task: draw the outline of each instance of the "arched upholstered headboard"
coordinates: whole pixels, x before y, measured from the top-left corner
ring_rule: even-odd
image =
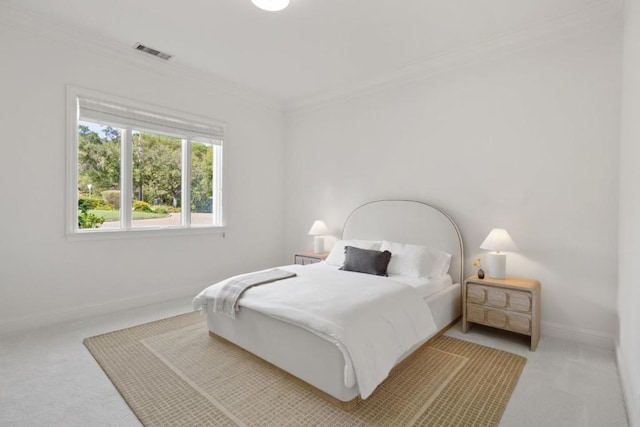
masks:
[[[451,254],[452,258],[449,273],[455,283],[462,283],[464,276],[463,269],[464,257],[462,237],[457,226],[450,216],[440,209],[423,202],[404,200],[381,200],[367,203],[355,209],[346,220],[343,229],[342,238],[346,240],[360,239],[365,240],[385,240],[404,243],[421,245],[440,249]]]

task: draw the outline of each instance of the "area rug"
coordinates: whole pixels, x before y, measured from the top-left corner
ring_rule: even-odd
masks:
[[[445,336],[436,338],[389,376],[369,398],[350,411],[339,409],[308,390],[282,371],[232,344],[209,336],[204,315],[189,313],[86,339],[84,343],[141,422],[148,426],[464,426],[494,426],[498,424],[526,362],[521,356]]]

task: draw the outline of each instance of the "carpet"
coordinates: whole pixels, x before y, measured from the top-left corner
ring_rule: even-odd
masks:
[[[234,345],[209,336],[204,315],[189,313],[85,339],[84,343],[141,422],[148,426],[482,426],[494,426],[498,424],[526,362],[526,358],[506,352],[445,336],[436,338],[389,376],[369,398],[350,411],[339,409],[308,390],[282,371]]]

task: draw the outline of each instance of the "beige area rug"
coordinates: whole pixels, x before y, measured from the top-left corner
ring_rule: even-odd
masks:
[[[526,361],[524,357],[445,336],[437,338],[390,375],[367,400],[348,412],[337,408],[308,390],[277,368],[231,344],[209,336],[204,316],[194,313],[182,315],[86,339],[85,344],[141,422],[148,426],[411,426],[494,426],[498,424]]]

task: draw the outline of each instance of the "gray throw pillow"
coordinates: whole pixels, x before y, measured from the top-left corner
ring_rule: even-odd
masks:
[[[345,246],[345,260],[344,265],[340,268],[341,270],[357,272],[383,276],[387,276],[387,267],[391,258],[391,252],[385,250],[384,252],[375,250],[363,249],[351,246]]]

